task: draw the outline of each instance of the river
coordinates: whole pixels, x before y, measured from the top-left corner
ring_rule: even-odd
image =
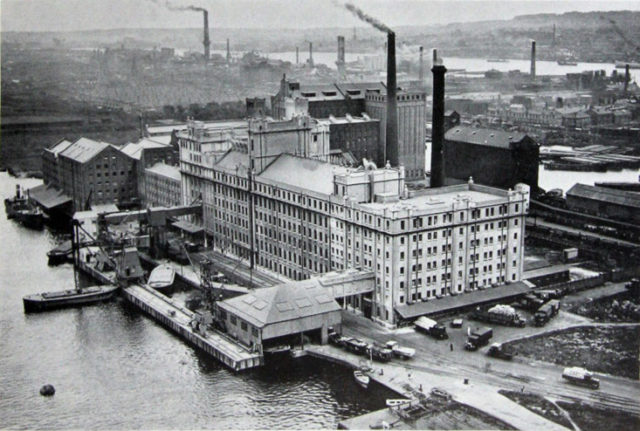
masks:
[[[72,286],[73,272],[69,264],[56,267],[47,266],[46,252],[59,241],[59,236],[47,230],[40,232],[28,230],[8,219],[2,210],[0,217],[0,377],[0,429],[109,429],[314,428],[335,428],[340,420],[384,407],[385,399],[394,395],[383,387],[370,388],[365,397],[348,369],[312,359],[305,359],[280,368],[273,366],[236,375],[191,347],[120,300],[95,306],[28,315],[24,315],[21,299],[25,294],[48,290],[60,290]],[[16,182],[28,187],[40,184],[39,180],[10,178],[6,173],[0,173],[0,196],[12,196]],[[47,399],[39,395],[39,389],[46,382],[56,387],[56,395]]]

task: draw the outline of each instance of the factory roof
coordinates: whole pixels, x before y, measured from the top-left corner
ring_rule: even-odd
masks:
[[[566,192],[567,197],[574,197],[600,201],[612,204],[636,208],[640,208],[640,194],[638,193],[615,189],[593,186],[582,184],[575,184],[571,189]]]
[[[88,161],[107,148],[111,146],[114,148],[111,144],[96,141],[82,137],[66,148],[60,154],[77,162],[83,163]]]
[[[144,170],[147,172],[151,172],[151,173],[166,177],[179,181],[181,180],[181,174],[179,168],[176,166],[169,165],[159,162]]]
[[[521,142],[527,138],[526,134],[518,132],[508,132],[499,130],[475,128],[464,126],[458,126],[451,129],[445,133],[445,139],[451,141],[464,142],[476,145],[481,145],[509,149],[512,143]]]
[[[263,328],[268,325],[288,321],[300,319],[326,313],[339,312],[340,308],[324,286],[316,279],[306,280],[288,283],[266,288],[258,289],[251,293],[222,301],[218,302],[218,306],[259,328]]]
[[[142,138],[139,142],[135,143],[129,143],[125,145],[121,148],[121,151],[126,154],[130,157],[135,159],[140,160],[142,153],[144,149],[161,148],[168,148],[169,146],[165,144],[158,142],[148,138]]]
[[[71,145],[72,145],[72,142],[65,139],[62,139],[55,144],[51,147],[46,149],[45,150],[50,152],[57,156],[59,153],[63,151]]]
[[[364,116],[354,116],[348,115],[344,117],[338,117],[330,116],[329,118],[315,119],[320,124],[349,124],[354,123],[375,122],[379,122],[380,120],[371,118],[365,114]]]
[[[383,203],[379,202],[365,203],[359,204],[363,207],[375,211],[383,212],[386,211],[403,211],[409,209],[416,212],[436,213],[446,211],[450,211],[454,202],[467,200],[473,203],[477,206],[481,206],[485,204],[494,203],[498,200],[506,199],[508,192],[498,189],[475,185],[471,185],[465,183],[456,185],[424,190],[412,197],[394,202]]]
[[[216,164],[216,168],[220,168],[224,169],[228,171],[235,171],[240,168],[249,169],[249,154],[235,150],[229,150]]]
[[[334,186],[333,180],[334,174],[342,174],[349,171],[346,167],[335,165],[318,160],[304,158],[288,154],[280,154],[259,176],[260,179],[265,179],[328,195],[333,194]]]

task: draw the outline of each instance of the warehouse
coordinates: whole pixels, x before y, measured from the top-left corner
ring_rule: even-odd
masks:
[[[575,184],[566,194],[567,205],[570,209],[595,215],[602,217],[606,217],[628,222],[640,223],[640,194],[633,192],[602,187],[593,186],[582,184]]]
[[[312,279],[282,284],[277,286],[255,290],[251,293],[222,301],[217,303],[217,312],[229,335],[248,346],[261,349],[280,344],[287,344],[300,339],[300,333],[315,338],[326,344],[329,327],[336,327],[341,324],[341,316],[340,307],[332,297],[331,292],[316,279]]]

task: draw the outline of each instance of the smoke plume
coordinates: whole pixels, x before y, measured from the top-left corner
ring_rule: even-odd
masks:
[[[342,7],[344,7],[360,19],[368,23],[377,29],[383,32],[389,33],[393,33],[393,30],[375,18],[368,15],[363,11],[356,6],[350,3],[343,3],[345,4],[335,3]]]
[[[175,11],[191,11],[206,12],[206,9],[199,7],[191,5],[187,6],[181,6],[173,4],[167,0],[149,0],[158,5],[165,7],[170,10]]]

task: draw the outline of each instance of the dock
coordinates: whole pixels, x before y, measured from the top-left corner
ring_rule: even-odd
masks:
[[[168,297],[148,287],[138,284],[134,284],[125,288],[121,289],[123,297],[130,303],[190,344],[200,349],[234,371],[240,371],[264,365],[264,356],[258,352],[251,351],[240,343],[212,330],[200,329],[196,330],[192,324],[195,320],[195,313]],[[111,271],[105,272],[100,271],[87,262],[86,255],[81,253],[81,258],[78,263],[78,269],[85,273],[102,284],[117,284],[115,272]]]
[[[201,329],[196,331],[191,324],[195,317],[194,313],[164,295],[144,286],[133,285],[121,290],[126,300],[140,309],[155,320],[172,331],[190,344],[199,348],[234,371],[240,371],[264,365],[264,358],[259,352],[253,352],[236,342],[216,332]]]

